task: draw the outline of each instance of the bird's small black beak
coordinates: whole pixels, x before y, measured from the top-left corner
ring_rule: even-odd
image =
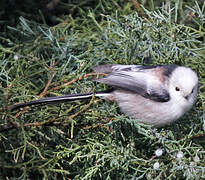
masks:
[[[184,99],[189,100],[190,95],[188,95],[184,97],[186,98]]]

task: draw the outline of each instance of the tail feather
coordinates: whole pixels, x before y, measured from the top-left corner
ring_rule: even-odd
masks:
[[[44,98],[37,100],[32,101],[23,103],[15,104],[9,107],[8,109],[12,111],[14,110],[28,106],[35,105],[42,105],[51,104],[67,102],[71,101],[82,100],[91,99],[93,96],[98,97],[104,97],[111,91],[105,91],[103,92],[92,93],[82,94],[74,94],[62,96],[50,97]]]
[[[86,94],[74,94],[62,96],[51,97],[43,98],[41,99],[28,102],[16,104],[9,107],[9,108],[11,111],[28,106],[35,105],[40,105],[60,103],[72,101],[81,100],[91,99],[93,95],[96,96],[92,93],[88,93]]]

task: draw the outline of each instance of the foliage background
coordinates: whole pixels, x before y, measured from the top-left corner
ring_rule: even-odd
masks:
[[[80,1],[64,0],[55,4],[56,1],[24,1],[13,0],[9,1],[1,1],[0,18],[0,105],[0,179],[165,179],[196,179],[205,178],[205,152],[204,148],[205,114],[204,106],[205,94],[205,58],[204,41],[205,5],[204,1],[162,1],[154,1],[98,0],[94,1],[90,0]],[[66,103],[54,106],[36,107],[27,108],[11,113],[8,108],[12,104],[40,98],[44,96],[50,96],[74,93],[85,93],[97,90],[103,90],[108,88],[101,84],[95,84],[91,79],[95,78],[91,73],[94,65],[107,63],[134,64],[169,64],[173,63],[191,67],[198,73],[200,84],[198,99],[194,108],[181,119],[172,125],[162,128],[156,129],[140,124],[121,113],[116,104],[97,99],[93,99],[89,101]],[[155,150],[163,150],[163,155],[157,156]],[[48,4],[54,2],[54,6],[48,8]],[[14,11],[8,11],[11,7]]]

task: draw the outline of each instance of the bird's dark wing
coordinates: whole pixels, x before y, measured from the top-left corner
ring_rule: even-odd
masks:
[[[109,73],[106,77],[96,80],[98,82],[104,83],[112,86],[130,91],[138,94],[146,98],[148,98],[154,101],[161,102],[165,102],[169,101],[170,98],[169,93],[166,86],[167,80],[164,74],[166,69],[165,67],[161,66],[147,66],[125,65],[104,65],[101,67],[99,66],[94,69],[95,71],[103,73]]]

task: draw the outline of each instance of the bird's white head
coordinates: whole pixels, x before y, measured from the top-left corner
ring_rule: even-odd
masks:
[[[170,77],[170,81],[169,79],[170,84],[169,89],[170,89],[170,93],[172,93],[172,97],[175,98],[177,104],[178,103],[179,103],[184,106],[185,110],[186,109],[192,108],[191,107],[195,101],[197,96],[198,84],[198,78],[196,73],[191,69],[186,67],[180,66],[173,71]]]

